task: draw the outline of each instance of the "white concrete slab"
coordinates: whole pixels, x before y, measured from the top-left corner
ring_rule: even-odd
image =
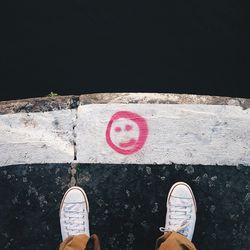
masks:
[[[3,166],[15,164],[40,163],[63,163],[70,162],[74,159],[73,130],[73,125],[75,124],[76,110],[62,110],[58,111],[54,111],[42,113],[23,113],[0,115],[0,166]]]
[[[169,164],[174,163],[179,164],[228,165],[250,165],[250,109],[243,110],[240,106],[218,105],[166,104],[91,104],[78,107],[78,115],[76,131],[76,139],[77,161],[83,163],[105,163],[128,164],[132,163],[145,164]]]

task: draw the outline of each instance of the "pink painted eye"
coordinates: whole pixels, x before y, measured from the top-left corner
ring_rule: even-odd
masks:
[[[132,126],[128,124],[125,126],[125,130],[128,131],[132,130]]]
[[[117,132],[121,132],[121,128],[119,127],[115,127],[115,131]]]

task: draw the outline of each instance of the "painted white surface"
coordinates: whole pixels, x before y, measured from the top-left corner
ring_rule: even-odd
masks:
[[[76,145],[77,162],[83,163],[146,164],[169,164],[174,163],[179,164],[228,165],[236,165],[241,164],[250,166],[250,109],[244,110],[240,106],[183,104],[91,104],[81,106],[75,110],[52,111],[43,113],[23,113],[0,115],[0,166],[19,164],[48,163],[65,163],[74,161],[74,140]],[[111,147],[113,142],[116,145],[129,139],[128,134],[124,129],[116,134],[115,129],[118,125],[123,129],[127,126],[135,128],[129,132],[130,136],[137,138],[140,133],[140,129],[134,121],[123,118],[114,122],[111,127],[110,138],[112,143],[107,142],[106,135],[107,126],[112,116],[119,111],[127,111],[135,113],[144,118],[147,125],[147,137],[143,137],[143,143],[137,151],[126,154],[118,152]]]
[[[180,164],[229,165],[237,165],[239,164],[250,165],[250,109],[244,110],[238,106],[216,105],[152,104],[92,104],[79,107],[76,131],[76,139],[77,161],[83,163],[108,163],[127,164],[131,163],[146,164],[166,164],[175,163]],[[128,111],[136,113],[145,118],[148,126],[148,136],[144,145],[140,150],[132,154],[126,155],[117,152],[108,145],[105,134],[107,126],[112,116],[118,111]]]
[[[62,110],[60,111],[54,111],[42,113],[24,113],[1,115],[0,118],[0,166],[3,166],[15,164],[36,163],[59,163],[72,162],[74,157],[73,134],[73,126],[75,123],[76,110]]]

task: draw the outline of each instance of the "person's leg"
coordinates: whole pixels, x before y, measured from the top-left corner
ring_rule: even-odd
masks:
[[[193,243],[185,237],[182,235],[176,232],[166,232],[164,235],[157,239],[156,243],[155,250],[196,250],[196,249]]]
[[[88,200],[85,191],[79,187],[72,187],[66,191],[61,203],[59,215],[60,215],[60,222],[62,238],[63,241],[60,246],[59,250],[85,250],[89,242],[93,241],[94,246],[94,250],[99,250],[100,248],[98,237],[95,235],[90,236],[89,229],[89,218],[88,220],[89,206]]]
[[[65,239],[61,244],[59,250],[85,250],[88,242],[89,241],[89,237],[87,235],[83,234],[80,235],[70,236]]]
[[[191,242],[193,235],[195,226],[196,218],[196,210],[197,212],[196,202],[192,191],[190,187],[185,183],[181,182],[176,182],[171,188],[168,194],[167,201],[167,210],[165,223],[165,227],[161,227],[159,231],[164,232],[164,235],[157,239],[155,250],[196,250],[195,245]]]
[[[87,235],[82,234],[82,235],[71,236],[67,238],[62,242],[60,246],[60,250],[86,250],[100,250],[100,245],[98,236],[94,234],[89,237],[85,236]]]

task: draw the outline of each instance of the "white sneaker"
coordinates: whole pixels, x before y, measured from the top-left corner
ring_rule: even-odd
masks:
[[[64,195],[60,207],[60,213],[59,211],[61,230],[62,238],[64,241],[67,237],[75,235],[84,234],[89,235],[89,221],[88,217],[89,209],[89,205],[88,200],[86,194],[83,189],[74,186],[68,189]]]
[[[197,210],[195,198],[190,186],[183,182],[176,182],[171,188],[168,195],[167,202],[167,211],[166,216],[165,227],[161,227],[160,230],[162,232],[170,231],[174,231],[179,233],[183,235],[191,241],[193,236],[195,226],[196,218],[196,212]]]

